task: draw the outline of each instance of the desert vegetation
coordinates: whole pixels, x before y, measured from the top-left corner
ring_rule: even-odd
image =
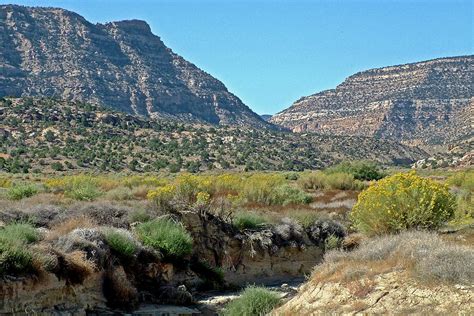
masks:
[[[370,278],[402,269],[406,274],[420,282],[443,282],[447,284],[472,283],[472,248],[468,246],[472,230],[472,170],[451,172],[443,176],[421,175],[411,172],[391,174],[365,162],[352,165],[376,168],[377,176],[356,176],[356,171],[347,167],[348,163],[325,170],[309,172],[232,172],[160,174],[85,174],[46,176],[30,174],[3,174],[0,179],[0,249],[1,275],[6,276],[38,276],[49,273],[59,275],[70,284],[79,284],[103,270],[107,279],[105,292],[122,293],[123,299],[110,296],[110,308],[132,309],[139,305],[139,291],[148,291],[154,280],[149,267],[159,262],[161,268],[152,268],[163,275],[158,288],[165,287],[171,275],[192,272],[200,280],[190,286],[192,291],[227,288],[226,277],[229,271],[215,253],[205,256],[208,239],[221,244],[224,240],[244,238],[249,258],[265,250],[271,253],[287,247],[304,252],[307,247],[316,247],[325,253],[323,264],[316,267],[310,282],[353,282],[362,278]],[[226,307],[224,313],[236,316],[246,306],[256,313],[266,313],[282,302],[277,294],[251,286],[236,300]],[[175,288],[161,293],[170,293],[166,298],[155,292],[161,303],[191,304],[192,299],[188,291],[180,292]],[[466,232],[465,242],[438,234],[443,230]],[[218,238],[206,235],[212,225],[224,235]],[[175,272],[165,272],[168,265],[174,265]],[[198,221],[206,221],[200,229]],[[130,305],[124,306],[123,301],[131,301]]]

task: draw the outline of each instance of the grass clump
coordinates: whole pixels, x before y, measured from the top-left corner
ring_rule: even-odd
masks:
[[[128,258],[132,257],[136,252],[138,247],[135,241],[129,232],[124,230],[116,229],[107,229],[104,233],[105,239],[107,243],[112,250],[118,254],[123,257]]]
[[[456,206],[455,197],[449,192],[447,187],[432,180],[419,177],[414,172],[397,174],[379,181],[360,194],[351,214],[351,219],[355,227],[360,231],[368,235],[392,233],[410,229],[436,229],[453,217]]]
[[[16,184],[8,188],[7,193],[8,198],[12,200],[20,200],[24,198],[30,197],[38,193],[38,187],[32,184]]]
[[[250,286],[245,289],[242,293],[240,297],[230,302],[226,307],[224,311],[224,315],[229,316],[236,316],[265,315],[274,309],[280,302],[280,298],[278,294],[274,292],[261,287],[254,286]]]
[[[154,220],[137,225],[136,231],[143,244],[152,247],[161,251],[167,256],[178,258],[188,255],[192,252],[193,241],[191,236],[180,223],[178,223],[169,218],[159,218]]]
[[[236,213],[232,221],[233,225],[239,229],[241,230],[244,229],[257,229],[261,227],[267,223],[265,222],[267,222],[265,218],[255,213],[242,211],[237,213]]]
[[[38,240],[39,236],[35,229],[31,225],[22,223],[6,225],[4,228],[0,230],[0,275],[7,274],[14,274],[30,272],[34,270],[34,253],[29,249],[28,244]]]
[[[35,242],[39,239],[39,235],[35,228],[29,224],[25,223],[16,223],[5,226],[0,232],[0,237],[4,237],[10,239],[19,241],[27,243],[31,243]]]
[[[76,200],[85,201],[92,201],[102,195],[102,192],[99,187],[99,181],[95,178],[91,176],[81,175],[77,175],[79,176],[65,177],[62,181],[64,185],[64,194],[68,197]]]

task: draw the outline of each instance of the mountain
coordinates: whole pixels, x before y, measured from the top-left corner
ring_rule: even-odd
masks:
[[[391,141],[355,136],[328,136],[312,134],[298,134],[270,129],[243,129],[236,126],[219,126],[200,124],[187,124],[169,120],[158,120],[124,113],[94,105],[47,98],[0,98],[0,172],[34,172],[49,173],[62,170],[69,171],[157,171],[165,169],[170,172],[185,170],[192,172],[214,169],[261,170],[297,170],[323,168],[342,160],[355,159],[369,159],[384,164],[408,164],[426,157],[426,152]]]
[[[474,56],[460,56],[368,70],[352,75],[334,89],[324,91],[299,99],[289,108],[272,117],[271,122],[291,129],[296,132],[311,131],[329,135],[349,135],[370,136],[400,141],[406,144],[417,145],[444,145],[468,138],[472,133],[472,118],[474,114]]]
[[[92,24],[76,13],[57,8],[29,7],[13,5],[0,5],[0,96],[47,96],[73,101],[81,101],[103,105],[122,111],[154,118],[173,118],[224,125],[229,124],[259,127],[271,126],[253,112],[237,97],[228,91],[223,83],[184,59],[165,46],[159,37],[154,35],[146,22],[137,20],[122,21],[103,24]]]

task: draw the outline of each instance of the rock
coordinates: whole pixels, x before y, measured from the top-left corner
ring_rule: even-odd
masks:
[[[399,141],[409,145],[432,144],[447,144],[471,136],[472,132],[471,123],[472,111],[474,107],[474,55],[438,59],[403,65],[372,69],[352,75],[334,89],[324,91],[299,99],[289,108],[273,116],[270,121],[298,132],[312,131],[324,134],[371,136]]]
[[[164,44],[158,36],[154,35],[146,22],[137,20],[121,21],[102,24],[92,24],[76,13],[56,8],[28,7],[13,5],[0,5],[0,48],[4,57],[0,60],[0,95],[23,96],[53,96],[67,100],[81,101],[108,106],[121,111],[157,118],[177,118],[183,120],[228,125],[243,125],[257,127],[272,127],[251,110],[238,98],[227,90],[223,83],[176,54]],[[116,119],[112,115],[107,115],[101,120],[108,124],[117,124]]]

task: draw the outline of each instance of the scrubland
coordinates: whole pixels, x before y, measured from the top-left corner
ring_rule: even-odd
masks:
[[[256,231],[270,227],[280,231],[280,235],[295,234],[304,231],[326,251],[324,262],[315,268],[308,284],[331,282],[349,283],[362,278],[372,278],[381,274],[402,270],[420,282],[443,282],[447,284],[472,284],[474,278],[472,241],[474,220],[473,193],[474,174],[472,169],[452,172],[445,176],[419,176],[412,172],[399,173],[390,176],[373,165],[342,164],[324,171],[300,172],[246,172],[195,174],[184,173],[163,175],[149,174],[83,174],[46,177],[35,175],[14,175],[4,174],[0,176],[0,274],[4,277],[13,277],[35,275],[53,271],[68,279],[72,284],[81,282],[95,271],[99,270],[104,259],[90,240],[105,244],[116,259],[133,267],[138,257],[147,256],[176,262],[193,254],[194,248],[192,236],[172,213],[173,209],[182,207],[208,213],[221,219],[237,231]],[[267,312],[280,303],[278,297],[259,288],[250,288],[224,311],[229,315],[239,315],[240,306],[256,307],[259,313]],[[199,266],[213,279],[223,279],[219,268],[200,261]],[[120,288],[119,276],[110,275],[111,288]],[[134,294],[121,289],[125,296]],[[211,280],[214,286],[221,283]]]

